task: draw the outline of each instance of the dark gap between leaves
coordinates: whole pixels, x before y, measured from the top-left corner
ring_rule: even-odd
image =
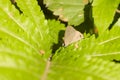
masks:
[[[112,61],[116,63],[120,63],[120,60],[113,59]]]
[[[85,5],[84,10],[84,22],[74,28],[77,28],[75,29],[81,32],[82,33],[86,33],[86,34],[90,33],[91,35],[95,34],[96,39],[98,36],[98,32],[97,28],[94,23],[94,19],[92,13],[93,12],[92,9],[92,2],[89,2],[89,3]]]
[[[112,22],[109,26],[108,29],[109,30],[113,29],[112,28],[118,20],[120,17],[120,13],[116,11]],[[118,10],[120,10],[120,2],[117,9]]]
[[[11,2],[19,12],[20,14],[23,13],[20,9],[16,2],[14,1],[16,0],[10,0]]]

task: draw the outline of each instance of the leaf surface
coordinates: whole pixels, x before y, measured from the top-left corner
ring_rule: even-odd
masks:
[[[93,3],[93,16],[95,21],[94,21],[96,25],[98,28],[98,30],[101,29],[103,30],[99,32],[101,33],[104,32],[112,22],[112,21],[114,17],[114,15],[117,9],[117,7],[120,1],[118,0],[113,1],[111,0],[94,0]]]
[[[67,20],[70,25],[78,25],[82,22],[83,22],[84,19],[82,18],[84,17],[83,13],[84,5],[84,1],[82,0],[44,0],[44,3],[47,5],[45,6],[49,8],[48,9],[52,10],[54,15],[58,15],[59,16],[59,20],[60,18],[61,20],[66,22]]]

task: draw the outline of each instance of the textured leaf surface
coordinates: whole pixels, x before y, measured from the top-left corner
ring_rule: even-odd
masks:
[[[63,50],[63,53],[67,53],[68,50],[68,52],[70,51],[71,53],[75,53],[79,55],[81,54],[78,53],[82,53],[81,55],[83,56],[85,55],[89,57],[93,57],[97,58],[95,57],[103,58],[107,60],[120,59],[120,48],[119,50],[120,44],[119,45],[120,41],[120,34],[119,36],[120,28],[118,26],[114,26],[114,27],[111,31],[107,31],[107,30],[103,33],[96,39],[95,40],[94,36],[89,37],[91,38],[86,38],[81,41],[77,42],[78,43],[77,47],[78,45],[78,48],[76,48],[76,44],[73,44],[69,46],[65,49],[66,50],[62,49],[61,54]],[[73,51],[76,50],[75,52]]]
[[[50,74],[49,75],[50,79],[48,80],[55,80],[55,79],[62,80],[60,79],[65,80],[74,80],[72,79],[79,80],[90,80],[88,79],[93,80],[118,80],[120,77],[119,75],[115,75],[119,73],[119,69],[120,65],[118,65],[112,62],[106,61],[102,59],[96,58],[90,58],[86,56],[82,57],[81,58],[80,54],[83,54],[81,53],[78,54],[80,55],[76,55],[76,51],[74,49],[74,53],[72,52],[73,53],[68,52],[63,54],[58,54],[54,57],[54,61],[51,67],[52,69]],[[66,57],[67,55],[67,59]],[[54,76],[54,79],[53,78]]]
[[[83,0],[44,0],[44,2],[46,5],[46,7],[49,7],[47,8],[53,11],[53,14],[58,15],[60,19],[64,21],[69,21],[67,22],[71,25],[76,25],[80,24],[83,20],[84,15],[83,14],[84,5]]]
[[[64,25],[60,24],[61,23],[54,20],[45,20],[43,14],[38,6],[36,1],[32,0],[16,0],[18,5],[23,13],[24,14],[19,14],[19,12],[10,2],[10,0],[0,0],[0,80],[17,80],[15,79],[22,80],[57,80],[74,80],[72,79],[79,80],[119,80],[120,78],[119,74],[120,70],[119,69],[120,65],[109,61],[115,59],[120,59],[120,49],[119,51],[120,43],[119,45],[120,41],[119,31],[120,33],[119,25],[115,26],[114,27],[110,32],[106,31],[105,31],[96,39],[92,36],[88,38],[86,38],[78,42],[77,41],[78,45],[72,44],[70,46],[66,47],[62,47],[58,49],[52,60],[52,62],[47,62],[47,60],[50,55],[51,51],[51,47],[53,43],[58,43],[59,39],[60,32],[65,30],[65,29]],[[102,31],[101,27],[99,30]],[[43,55],[41,57],[41,54],[45,54]],[[46,74],[49,73],[48,75]]]
[[[120,45],[117,43],[120,43],[120,38],[119,33],[120,29],[118,26],[114,26],[114,28],[110,31],[111,32],[107,31],[100,35],[101,36],[97,39],[94,38],[94,36],[89,37],[91,38],[86,38],[81,41],[79,41],[78,46],[79,47],[74,46],[77,44],[72,44],[69,46],[64,48],[60,48],[53,58],[53,60],[51,64],[51,69],[49,74],[48,77],[49,80],[53,80],[55,79],[62,80],[60,79],[67,80],[74,80],[72,79],[79,80],[113,80],[117,80],[120,78],[119,75],[115,75],[118,74],[120,70],[119,69],[120,65],[112,62],[109,62],[113,60],[113,59],[120,60],[120,51],[119,49]]]
[[[97,26],[99,31],[100,28],[103,29],[101,32],[105,31],[108,27],[112,21],[113,19],[113,15],[114,17],[115,12],[120,1],[118,0],[113,1],[111,0],[94,0],[93,3],[93,14],[96,26]]]
[[[51,37],[52,42],[56,44],[60,42],[57,42],[61,39],[59,38],[65,36],[63,35],[64,33],[65,27],[62,23],[61,25],[59,21],[52,20],[48,20],[48,22],[50,34],[49,34]]]
[[[32,1],[27,0],[29,1],[23,0],[16,0],[18,5],[23,12],[24,15],[30,18],[29,19],[31,22],[28,24],[32,26],[29,28],[28,27],[28,26],[26,27],[31,30],[30,31],[30,33],[34,36],[32,36],[35,41],[39,43],[36,44],[39,44],[40,47],[43,47],[43,44],[45,49],[46,47],[46,51],[47,49],[48,51],[50,46],[45,46],[47,43],[49,45],[50,43],[51,42],[46,39],[47,36],[49,39],[48,33],[49,35],[49,28],[47,28],[47,22],[44,18],[44,17],[43,13],[40,13],[40,9],[38,5],[37,1],[34,1],[30,0]]]
[[[0,27],[0,79],[3,80],[16,80],[14,79],[23,80],[32,80],[32,77],[34,80],[38,80],[40,77],[39,73],[43,73],[44,65],[45,67],[45,62],[40,55],[40,50],[45,50],[46,48],[47,47],[39,45],[43,40],[38,31],[36,30],[40,28],[34,24],[30,18],[25,16],[22,13],[21,16],[15,7],[10,3],[10,0],[4,1],[5,0],[1,0],[0,3],[1,4],[0,7]],[[46,23],[45,22],[41,24],[42,27],[46,27]],[[43,16],[40,21],[43,20],[44,21],[45,21]],[[43,15],[40,11],[39,14]],[[33,4],[35,2],[34,0]],[[47,34],[46,32],[45,36]],[[49,48],[50,44],[49,46],[47,48]],[[35,6],[37,6],[36,4]],[[40,23],[42,22],[38,22]],[[45,53],[47,53],[46,51]],[[43,34],[42,35],[43,37]]]
[[[16,0],[18,5],[23,12],[23,14],[19,14],[19,11],[11,4],[10,0],[1,0],[0,3],[1,4],[0,7],[0,80],[17,80],[15,79],[22,80],[39,80],[42,76],[44,72],[46,64],[46,59],[47,61],[49,54],[50,56],[51,51],[50,47],[52,46],[52,43],[57,41],[58,37],[57,38],[60,28],[63,28],[61,27],[60,26],[58,30],[56,27],[57,32],[52,31],[52,26],[48,25],[48,23],[44,18],[44,16],[42,12],[40,12],[40,8],[38,6],[36,1],[31,0],[26,1],[22,0]],[[51,25],[57,24],[57,25],[61,26],[59,22],[53,21],[51,21]],[[55,40],[53,40],[49,34],[53,35],[52,34],[50,31],[54,32],[56,35],[51,36],[54,37]],[[42,57],[41,54],[44,54]]]

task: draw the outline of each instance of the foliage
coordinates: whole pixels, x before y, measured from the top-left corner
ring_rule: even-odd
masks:
[[[18,9],[12,4],[10,0],[0,0],[0,80],[55,80],[74,80],[72,79],[79,80],[119,80],[120,78],[119,74],[120,70],[119,71],[120,64],[115,63],[111,60],[120,60],[120,34],[119,36],[120,28],[120,24],[118,23],[114,26],[112,30],[108,31],[106,29],[112,21],[116,9],[120,1],[118,0],[114,1],[110,0],[94,0],[92,6],[93,4],[93,15],[95,24],[98,28],[99,32],[99,37],[97,38],[93,35],[89,37],[86,37],[83,39],[66,47],[62,46],[55,50],[56,51],[53,56],[51,56],[54,44],[59,44],[60,38],[64,36],[59,34],[63,30],[62,35],[65,29],[65,25],[61,23],[57,20],[45,19],[45,15],[38,4],[36,0],[16,0],[17,5],[23,13],[20,13]],[[48,9],[52,10],[54,14],[59,16],[60,19],[67,21],[69,25],[77,25],[83,22],[84,16],[83,10],[85,5],[89,2],[83,2],[83,0],[44,0],[44,3],[47,5]],[[51,61],[47,60],[51,58],[53,59]]]
[[[44,0],[44,3],[46,3],[46,6],[50,9],[54,11],[54,13],[52,14],[59,15],[59,18],[64,21],[68,21],[70,25],[74,25],[72,24],[77,25],[80,23],[80,20],[82,23],[83,19],[83,15],[84,17],[83,12],[84,4],[82,0],[65,0],[64,2],[61,0],[56,0],[58,1],[52,0]]]

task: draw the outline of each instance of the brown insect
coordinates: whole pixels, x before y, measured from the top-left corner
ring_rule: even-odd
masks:
[[[71,26],[67,26],[66,31],[65,29],[64,42],[65,46],[68,46],[70,44],[82,39],[83,38],[83,34],[76,30]]]

